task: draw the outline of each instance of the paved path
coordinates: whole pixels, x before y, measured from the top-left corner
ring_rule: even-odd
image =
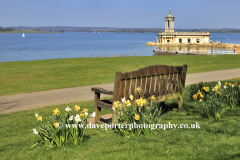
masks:
[[[0,96],[0,114],[15,112],[24,110],[28,110],[42,107],[55,105],[71,103],[85,101],[92,100],[94,95],[90,88],[95,87],[93,86],[101,87],[108,90],[113,90],[113,83],[108,84],[104,84],[91,86],[76,87],[72,88],[60,89],[45,91],[29,93],[20,94],[4,96]],[[240,68],[234,69],[215,71],[199,73],[191,74],[187,74],[186,85],[188,85],[202,81],[205,82],[216,81],[221,80],[232,79],[233,77],[240,78]]]

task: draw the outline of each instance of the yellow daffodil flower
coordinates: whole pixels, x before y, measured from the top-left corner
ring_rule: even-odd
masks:
[[[214,87],[214,91],[216,91],[220,90],[220,86],[218,85],[217,85]]]
[[[75,104],[74,110],[78,112],[80,110],[80,106],[76,105]]]
[[[155,100],[155,96],[154,95],[150,98],[153,100]]]
[[[205,86],[201,89],[203,89],[207,92],[210,90],[209,87],[205,87]]]
[[[57,122],[56,122],[53,124],[55,128],[58,128],[59,127],[59,123]]]
[[[57,117],[59,113],[60,115],[60,111],[56,108],[57,109],[53,110],[53,113],[57,115]]]
[[[199,90],[198,90],[197,94],[199,94],[199,95],[203,93]]]
[[[38,116],[37,119],[38,121],[42,121],[42,117],[40,116]]]
[[[131,106],[131,102],[128,100],[127,102],[126,100],[126,104],[129,108]]]
[[[130,95],[130,99],[133,100],[134,99],[133,95]]]
[[[138,85],[137,90],[140,94],[141,90],[141,89]]]
[[[198,95],[196,94],[194,94],[193,97],[193,99],[197,99]]]
[[[88,112],[88,109],[84,108],[83,107],[83,112]]]
[[[141,117],[137,114],[135,114],[135,120],[139,120],[140,118]]]

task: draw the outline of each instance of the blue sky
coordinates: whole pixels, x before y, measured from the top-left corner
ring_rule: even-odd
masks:
[[[0,26],[4,27],[15,26],[29,26],[33,27],[40,26],[63,26],[86,27],[109,27],[122,28],[126,27],[133,28],[164,28],[164,17],[168,15],[169,9],[173,10],[171,15],[175,16],[175,28],[195,28],[199,29],[204,28],[240,28],[240,0],[160,0],[0,0]]]

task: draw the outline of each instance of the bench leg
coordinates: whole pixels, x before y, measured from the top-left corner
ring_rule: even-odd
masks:
[[[178,99],[178,111],[183,111],[183,97],[182,97]]]
[[[94,119],[94,124],[97,124],[100,120],[100,115],[101,107],[100,109],[97,105],[97,101],[100,101],[100,93],[96,93],[95,91],[94,100],[94,110],[96,114],[95,118]]]

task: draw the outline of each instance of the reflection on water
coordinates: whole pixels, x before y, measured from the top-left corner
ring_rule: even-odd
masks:
[[[156,51],[161,51],[166,52],[166,51],[170,52],[187,53],[204,54],[237,54],[235,53],[237,52],[230,48],[223,48],[207,46],[197,46],[199,45],[193,46],[184,46],[178,45],[180,46],[157,46]]]

